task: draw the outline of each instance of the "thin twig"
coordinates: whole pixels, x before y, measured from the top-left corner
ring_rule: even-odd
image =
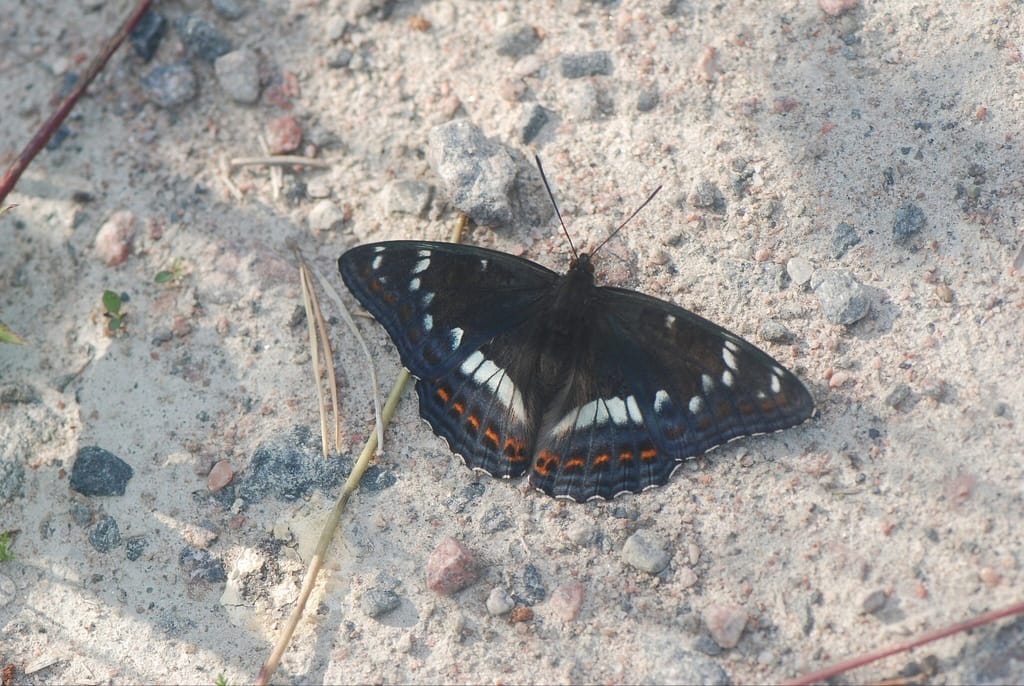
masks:
[[[338,395],[338,387],[329,333],[312,281],[308,274],[308,265],[306,278],[309,283],[309,289],[312,295],[312,303],[313,313],[321,344],[327,380],[331,395],[333,413],[335,418],[334,425],[334,439],[335,451],[339,453],[341,449],[340,424],[340,407]]]
[[[821,682],[851,670],[892,655],[904,652],[939,639],[1017,614],[1024,614],[1024,602],[1020,602],[1008,607],[988,612],[970,619],[939,629],[926,632],[911,640],[886,648],[871,652],[845,660],[823,669],[784,683],[788,686],[807,686],[814,683]]]
[[[233,158],[229,162],[231,167],[249,166],[298,165],[320,168],[328,168],[332,166],[331,162],[302,156],[288,155],[269,155],[269,156]]]
[[[28,144],[11,164],[0,178],[0,204],[11,191],[24,171],[61,125],[77,102],[102,69],[113,54],[150,7],[152,0],[141,0],[118,30],[108,41],[84,73],[48,120],[39,128]]]
[[[308,270],[304,261],[299,255],[299,269],[302,298],[306,315],[311,361],[318,402],[319,415],[320,419],[323,457],[327,457],[329,453],[326,402],[323,388],[324,382],[320,362],[320,342],[318,334],[317,320],[314,315],[314,295]],[[328,379],[331,386],[337,385]]]

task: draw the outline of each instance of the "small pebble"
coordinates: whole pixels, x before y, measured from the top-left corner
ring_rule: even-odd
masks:
[[[386,210],[389,214],[405,214],[420,217],[424,216],[429,207],[433,193],[433,187],[426,182],[413,180],[398,180],[388,184],[384,190],[384,202]]]
[[[671,558],[665,548],[665,542],[655,534],[645,530],[638,530],[627,539],[622,550],[622,556],[625,562],[633,567],[650,574],[658,574],[668,566]]]
[[[307,217],[308,223],[310,228],[317,231],[332,230],[339,228],[344,222],[344,214],[340,208],[332,201],[328,199],[324,199],[317,202],[310,210]]]
[[[684,589],[690,588],[697,584],[699,578],[692,568],[688,567],[683,567],[677,572],[675,579],[676,584],[681,588]]]
[[[841,387],[851,379],[852,375],[848,372],[844,370],[841,370],[834,373],[829,379],[829,387],[833,389]]]
[[[694,186],[687,198],[687,202],[693,207],[701,209],[709,209],[718,210],[724,208],[724,198],[716,185],[712,182],[708,180],[700,180]]]
[[[147,95],[148,99],[158,106],[164,108],[171,108],[179,106],[193,99],[197,91],[197,85],[196,78],[191,68],[187,64],[159,65],[145,75],[141,82],[143,88]]]
[[[377,588],[372,588],[363,593],[360,599],[360,608],[365,615],[372,618],[376,618],[394,610],[400,605],[401,601],[399,595],[392,590]]]
[[[493,616],[499,616],[511,611],[515,605],[515,602],[505,589],[500,587],[496,587],[491,590],[486,601],[486,607],[489,614]]]
[[[229,484],[233,478],[233,470],[229,460],[221,460],[215,464],[208,475],[208,488],[210,492],[214,493],[219,491]]]
[[[16,460],[0,459],[0,506],[24,495],[25,468],[23,464]]]
[[[121,539],[118,525],[115,519],[110,516],[103,516],[90,531],[88,535],[88,539],[93,548],[102,553],[108,552],[118,545]]]
[[[566,533],[567,537],[575,544],[579,546],[584,546],[588,545],[594,540],[596,533],[593,526],[585,522],[579,522],[569,527]]]
[[[0,404],[36,404],[41,403],[42,398],[37,388],[29,383],[20,382],[17,382],[0,387]]]
[[[910,237],[919,232],[924,228],[926,221],[925,215],[922,209],[913,203],[906,203],[897,210],[893,226],[893,234],[895,241],[901,243],[907,241]]]
[[[836,269],[817,270],[811,278],[811,287],[818,299],[827,320],[833,323],[847,325],[855,323],[867,315],[870,309],[870,299],[867,289],[848,270]]]
[[[533,563],[527,563],[524,569],[523,578],[523,591],[519,599],[527,605],[531,606],[541,602],[547,597],[547,591],[542,579],[540,572]]]
[[[744,608],[734,605],[713,605],[704,610],[702,617],[711,636],[718,645],[725,649],[731,649],[737,645],[748,620],[748,613]]]
[[[793,332],[777,320],[768,320],[763,322],[759,330],[759,334],[763,340],[776,343],[789,343],[796,339]]]
[[[230,41],[222,35],[215,26],[198,16],[185,14],[174,20],[174,25],[177,32],[190,53],[208,62],[213,62],[219,57],[231,51],[232,47]]]
[[[562,55],[560,62],[562,76],[569,79],[574,79],[591,76],[606,75],[612,74],[613,68],[611,57],[608,51],[595,51],[586,53],[573,53]]]
[[[818,0],[819,6],[825,14],[834,17],[840,16],[843,13],[856,8],[858,4],[858,0]]]
[[[566,102],[566,110],[568,118],[578,121],[589,121],[598,118],[600,113],[597,90],[591,82],[586,81],[571,84],[565,89],[564,98]],[[547,121],[546,114],[543,122]],[[539,131],[540,125],[536,129]]]
[[[148,544],[148,539],[144,536],[140,535],[128,538],[125,542],[126,558],[130,561],[136,561],[142,556]]]
[[[797,256],[788,260],[786,267],[787,272],[794,284],[802,286],[809,282],[814,271],[810,261],[802,257]]]
[[[517,606],[512,609],[509,614],[509,621],[514,624],[518,624],[532,621],[534,614],[533,610],[529,607],[521,606]]]
[[[267,125],[267,141],[270,154],[274,155],[288,153],[295,151],[301,143],[303,131],[293,115],[284,115],[271,120]]]
[[[886,606],[887,597],[884,590],[876,590],[869,594],[862,602],[862,612],[865,614],[870,614],[874,615],[881,611]]]
[[[95,446],[86,446],[79,449],[72,467],[69,485],[71,489],[86,496],[124,496],[127,483],[133,476],[133,469],[125,462],[105,449]]]
[[[185,546],[179,555],[179,564],[188,576],[190,582],[199,581],[205,581],[213,583],[226,581],[227,577],[223,562],[204,549]]]
[[[954,296],[953,292],[946,284],[937,284],[934,289],[938,299],[945,303],[952,303]]]
[[[244,13],[244,8],[235,0],[211,0],[211,4],[216,14],[228,20],[236,20],[242,17]]]
[[[143,16],[131,31],[129,39],[134,51],[140,56],[144,62],[149,62],[154,55],[166,31],[168,24],[167,20],[162,14],[150,9]]]
[[[512,524],[507,513],[502,507],[497,506],[493,506],[485,512],[480,521],[480,528],[483,533],[488,534],[493,534],[511,528]]]
[[[135,234],[135,215],[127,209],[113,213],[97,233],[94,244],[95,251],[100,260],[109,266],[115,266],[124,262],[131,251],[132,244]]]
[[[979,577],[986,586],[991,588],[999,585],[1001,579],[1001,575],[990,567],[983,567],[979,572]]]
[[[426,567],[427,584],[430,589],[442,595],[451,595],[471,585],[477,578],[476,561],[470,552],[460,543],[451,537],[442,540],[431,554]]]
[[[911,389],[907,384],[899,383],[894,386],[887,395],[884,401],[887,405],[895,409],[911,397]]]
[[[861,242],[861,238],[853,227],[846,223],[839,223],[834,230],[832,238],[832,254],[837,259],[841,258],[847,251]]]
[[[453,205],[478,224],[490,226],[508,223],[513,216],[509,195],[517,173],[514,161],[508,151],[500,144],[484,135],[481,129],[467,119],[459,119],[434,128],[429,132],[427,159],[434,172],[441,180],[445,194]]]
[[[580,582],[574,581],[557,586],[552,592],[549,604],[556,616],[567,622],[573,621],[578,615],[581,608],[584,596],[584,587]]]
[[[531,143],[539,134],[544,127],[551,119],[551,114],[547,109],[535,103],[526,107],[521,115],[518,127],[520,132],[520,140],[525,145]]]
[[[237,102],[245,104],[253,104],[258,100],[260,92],[258,56],[249,49],[240,49],[226,54],[216,59],[214,64],[215,72],[218,82],[226,94]]]
[[[658,88],[653,86],[652,87],[642,90],[638,96],[636,103],[636,109],[640,112],[649,112],[656,108],[660,101],[660,94]]]
[[[495,49],[498,55],[512,57],[517,59],[534,52],[540,43],[540,39],[535,29],[531,26],[521,23],[516,23],[501,31],[496,38]]]

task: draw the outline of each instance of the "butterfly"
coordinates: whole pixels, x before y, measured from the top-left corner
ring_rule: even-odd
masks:
[[[766,353],[733,333],[677,305],[632,290],[595,284],[593,253],[577,253],[563,275],[534,262],[502,252],[461,244],[421,241],[390,241],[360,245],[340,255],[339,270],[348,289],[388,332],[404,365],[415,378],[420,414],[469,467],[499,478],[528,477],[531,485],[546,494],[579,502],[613,497],[665,484],[681,463],[735,438],[781,430],[802,423],[815,413],[813,398],[799,379]]]

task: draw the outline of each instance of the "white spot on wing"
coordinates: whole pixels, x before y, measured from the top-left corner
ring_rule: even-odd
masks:
[[[735,353],[739,351],[739,347],[737,343],[731,340],[727,339],[724,344],[727,349],[732,352]]]
[[[430,332],[432,329],[432,316],[429,314],[425,314],[423,321],[423,327],[425,332]]]
[[[706,374],[702,374],[701,379],[702,387],[706,395],[714,390],[714,381],[710,376]]]
[[[626,405],[629,416],[632,421],[637,424],[642,424],[643,418],[635,397],[631,395],[626,399]]]
[[[434,292],[427,292],[423,294],[422,303],[425,308],[430,306],[435,296]]]
[[[475,351],[465,359],[460,367],[460,371],[466,376],[472,376],[474,373],[484,360],[483,354],[479,351]]]
[[[703,399],[699,396],[693,396],[690,400],[688,406],[691,413],[695,415],[701,412],[704,407],[704,403]]]
[[[676,318],[674,315],[668,314],[665,318],[665,324],[666,328],[671,328],[675,325]]]
[[[620,398],[616,397],[606,401],[607,410],[612,421],[618,425],[623,425],[627,424],[629,420],[625,402]]]
[[[416,263],[413,268],[412,273],[414,274],[418,274],[424,271],[429,267],[430,263],[430,258],[423,258]]]
[[[428,249],[422,249],[417,252],[419,257],[424,258],[429,258],[431,255],[431,251]]]
[[[722,354],[723,360],[728,367],[733,370],[737,370],[738,368],[736,359],[734,354],[729,348],[729,343],[728,341],[723,349]]]
[[[772,392],[778,394],[781,390],[781,382],[780,378],[777,374],[773,374],[771,378],[771,388]]]
[[[662,412],[666,404],[670,403],[670,395],[664,390],[658,390],[655,396],[654,407],[655,412],[660,413]]]
[[[722,383],[727,387],[732,388],[734,383],[734,376],[729,370],[725,370],[722,375]]]
[[[462,339],[464,332],[464,330],[458,327],[456,327],[451,330],[450,335],[450,344],[453,351],[457,349],[461,344]]]
[[[385,251],[385,246],[380,245],[373,247],[373,251],[375,254],[379,254]]]
[[[382,256],[378,254],[373,260],[371,264],[372,269],[376,271],[380,268],[383,260]]]
[[[420,287],[421,282],[419,278],[413,278],[409,284],[409,292],[413,292],[417,291]]]
[[[489,264],[489,260],[487,259],[481,259],[480,261],[481,271],[486,271],[488,268]]]

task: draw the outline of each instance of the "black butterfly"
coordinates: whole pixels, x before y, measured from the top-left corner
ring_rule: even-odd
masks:
[[[416,377],[421,415],[470,467],[504,479],[529,474],[530,484],[547,494],[579,501],[611,497],[666,483],[680,463],[734,438],[780,430],[801,423],[814,413],[814,401],[800,380],[763,351],[729,331],[678,306],[628,289],[596,286],[591,256],[580,252],[561,275],[529,260],[492,250],[443,242],[393,241],[358,246],[339,257],[339,269],[348,288],[390,334],[404,365]]]

